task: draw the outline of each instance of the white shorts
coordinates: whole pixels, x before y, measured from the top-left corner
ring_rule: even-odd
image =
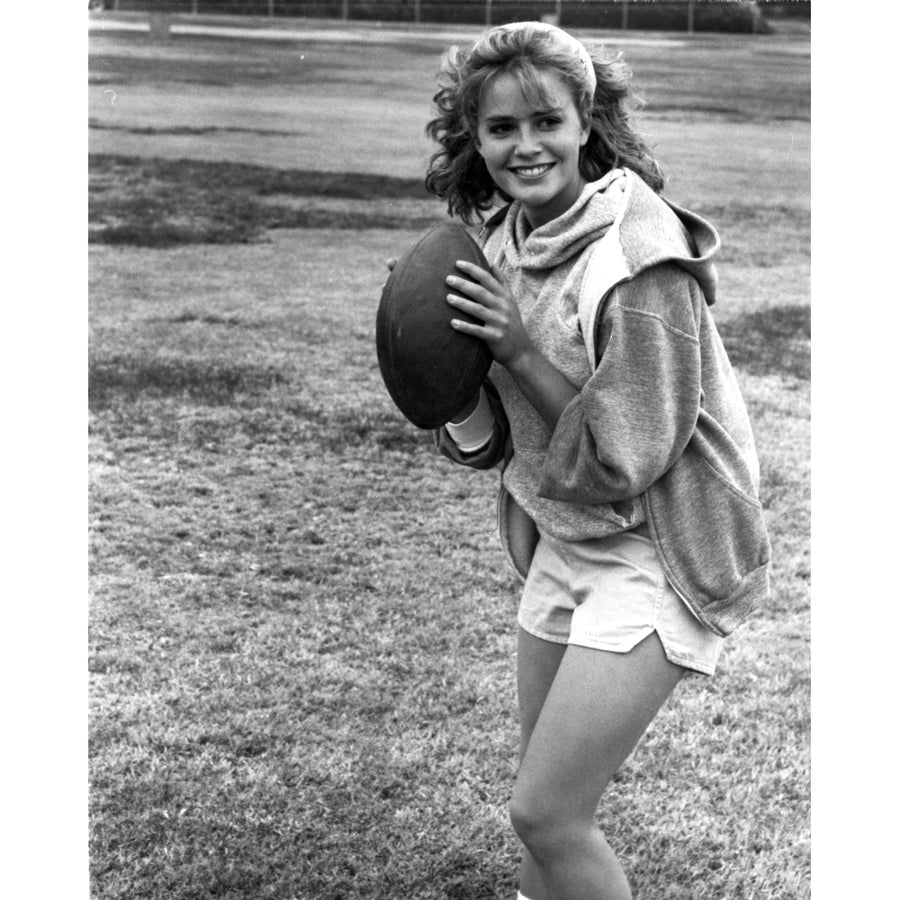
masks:
[[[708,675],[713,675],[724,640],[702,624],[666,580],[651,538],[633,530],[603,538],[574,542],[562,541],[539,529],[540,536],[520,601],[518,622],[525,631],[544,640],[622,653],[626,653],[654,630],[658,633],[668,659],[679,666]]]

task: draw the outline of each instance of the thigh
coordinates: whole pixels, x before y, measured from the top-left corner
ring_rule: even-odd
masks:
[[[601,794],[679,681],[684,670],[668,660],[657,635],[652,633],[626,654],[571,645],[567,647],[549,687],[529,739],[515,787],[516,794],[532,808],[539,807],[546,814],[593,819]]]
[[[567,648],[565,644],[550,642],[531,635],[520,626],[518,632],[517,659],[517,686],[520,726],[520,760],[524,755],[532,733],[554,679]]]

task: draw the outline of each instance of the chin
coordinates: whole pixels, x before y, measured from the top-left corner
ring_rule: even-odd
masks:
[[[518,184],[505,188],[506,193],[524,203],[531,205],[545,205],[553,202],[560,192],[543,186],[525,186]]]

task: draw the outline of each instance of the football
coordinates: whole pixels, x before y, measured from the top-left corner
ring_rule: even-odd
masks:
[[[456,331],[450,324],[452,317],[482,323],[450,306],[446,300],[449,289],[445,280],[449,274],[463,275],[455,266],[456,260],[466,260],[488,270],[489,266],[478,244],[461,225],[445,224],[428,231],[401,256],[384,285],[376,317],[376,346],[379,365],[386,388],[397,407],[415,426],[424,429],[438,428],[451,420],[477,392],[486,377],[492,361],[490,350],[483,340]]]

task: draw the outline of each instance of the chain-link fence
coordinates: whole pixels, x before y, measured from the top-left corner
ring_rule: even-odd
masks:
[[[809,18],[810,2],[723,2],[719,0],[677,0],[673,2],[638,0],[90,0],[91,7],[115,11],[205,15],[218,14],[253,16],[316,18],[365,21],[389,21],[417,23],[496,24],[514,21],[541,19],[570,27],[609,29],[708,31],[755,33],[768,31],[768,17],[791,15]]]

